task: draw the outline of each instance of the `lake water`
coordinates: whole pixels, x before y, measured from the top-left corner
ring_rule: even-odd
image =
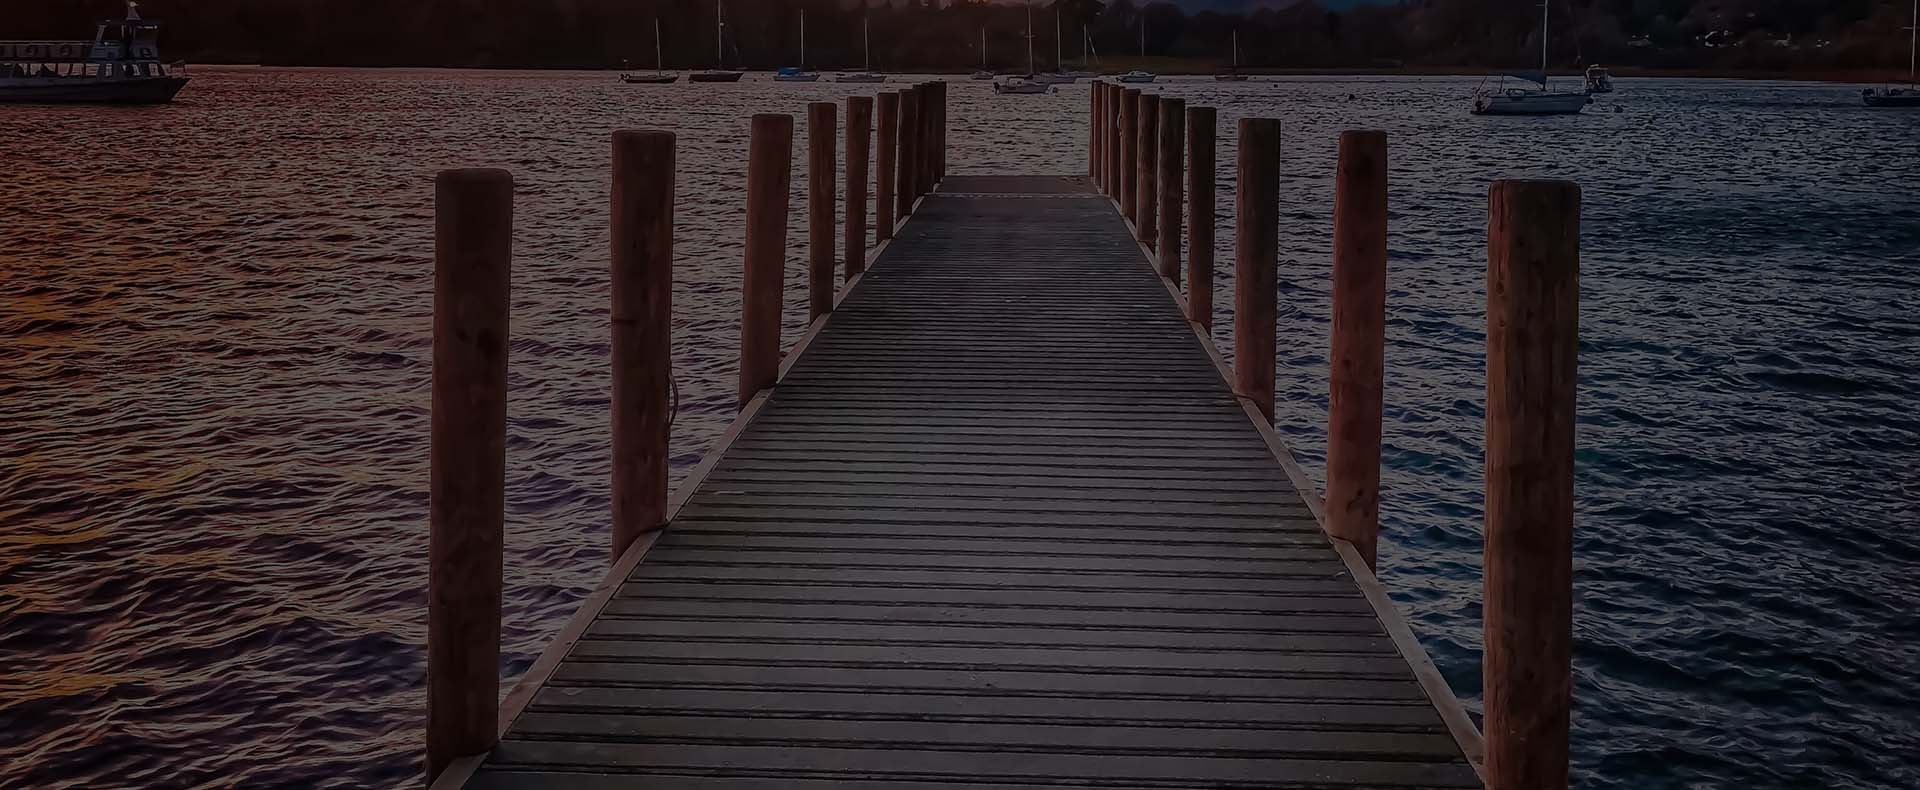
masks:
[[[680,132],[675,360],[682,399],[672,445],[681,475],[731,420],[747,116],[881,87],[777,84],[622,86],[605,73],[205,69],[172,106],[131,109],[0,106],[0,786],[413,786],[422,749],[433,172],[453,166],[505,166],[518,178],[510,419],[505,672],[516,679],[604,570],[608,506],[607,173],[612,129],[659,126]],[[1596,788],[1920,786],[1920,507],[1920,191],[1920,113],[1865,109],[1847,85],[1631,79],[1580,118],[1486,119],[1467,114],[1472,78],[1320,78],[1236,84],[1168,82],[1157,89],[1221,111],[1220,344],[1230,352],[1233,120],[1250,115],[1285,120],[1278,426],[1316,476],[1323,447],[1333,159],[1339,129],[1380,127],[1392,134],[1392,223],[1381,575],[1455,690],[1478,704],[1485,189],[1495,177],[1570,177],[1585,188],[1576,549],[1575,781]],[[1085,85],[1038,97],[994,97],[982,82],[951,87],[951,172],[1077,172],[1083,163]],[[795,178],[786,337],[791,344],[804,320],[804,179]]]

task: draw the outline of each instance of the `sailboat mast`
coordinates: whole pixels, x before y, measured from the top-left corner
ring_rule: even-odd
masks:
[[[661,27],[657,16],[654,23],[656,38],[656,74],[664,73],[663,65]]]
[[[1543,86],[1547,76],[1548,62],[1548,33],[1549,29],[1548,18],[1550,4],[1549,0],[1543,0],[1541,6],[1543,10],[1542,15],[1541,38],[1542,42],[1541,49],[1541,77]]]
[[[1914,0],[1913,23],[1910,28],[1910,57],[1909,80],[1910,84],[1920,84],[1916,82],[1916,53],[1920,53],[1920,0]]]
[[[1029,64],[1028,74],[1032,75],[1036,73],[1034,66],[1032,23],[1032,9],[1031,0],[1027,4],[1027,28],[1025,37],[1026,41],[1026,46]]]
[[[1064,64],[1062,56],[1061,29],[1061,22],[1060,13],[1056,7],[1056,42],[1056,72],[1064,72]]]
[[[1237,37],[1237,27],[1232,32],[1232,66],[1236,72],[1239,64],[1238,57],[1239,51]]]
[[[724,66],[724,21],[723,0],[716,0],[716,68]]]
[[[1139,54],[1141,58],[1144,58],[1145,52],[1145,43],[1146,39],[1145,32],[1145,14],[1144,7],[1141,14],[1140,27],[1140,47]]]
[[[799,58],[800,67],[804,72],[806,65],[805,26],[806,15],[804,9],[800,9],[799,24],[800,47]]]
[[[870,42],[868,26],[868,21],[863,15],[863,71],[871,73],[870,54]]]

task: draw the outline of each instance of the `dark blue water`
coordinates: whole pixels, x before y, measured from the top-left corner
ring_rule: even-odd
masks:
[[[177,104],[143,109],[5,107],[0,122],[0,672],[0,786],[404,786],[417,782],[422,727],[432,172],[456,165],[503,165],[518,177],[504,683],[517,677],[603,571],[607,514],[607,138],[615,127],[662,126],[682,131],[675,348],[682,403],[673,445],[682,474],[730,420],[746,116],[876,86],[772,84],[623,88],[601,74],[203,69]],[[1920,113],[1866,110],[1846,85],[1635,80],[1577,119],[1483,119],[1466,114],[1474,79],[1315,79],[1270,83],[1170,83],[1162,91],[1221,108],[1221,175],[1233,167],[1232,121],[1253,114],[1285,120],[1279,427],[1315,475],[1324,443],[1326,311],[1334,135],[1351,126],[1387,128],[1394,146],[1382,576],[1458,693],[1478,701],[1485,188],[1494,177],[1571,177],[1585,188],[1577,544],[1575,774],[1581,787],[1920,787],[1920,589],[1912,580],[1920,554],[1920,394]],[[1073,172],[1081,166],[1085,89],[1002,99],[965,80],[952,88],[953,171]],[[787,340],[804,319],[800,216],[794,214]],[[1222,233],[1218,341],[1230,352],[1231,233]],[[1231,223],[1231,183],[1221,184],[1222,229]]]

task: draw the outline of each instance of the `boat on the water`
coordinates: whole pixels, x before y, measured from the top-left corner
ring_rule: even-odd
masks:
[[[1472,112],[1477,115],[1531,116],[1567,115],[1580,113],[1593,99],[1584,91],[1576,92],[1554,91],[1549,89],[1547,72],[1548,58],[1548,22],[1549,2],[1542,2],[1541,45],[1541,65],[1538,71],[1516,71],[1502,74],[1499,83],[1489,91],[1484,81],[1476,91]],[[1507,81],[1511,77],[1526,83],[1535,83],[1538,89],[1522,87],[1509,87]]]
[[[1604,94],[1614,92],[1615,87],[1608,69],[1599,65],[1590,65],[1585,72],[1585,79],[1586,91],[1590,94]]]
[[[799,61],[801,65],[794,67],[784,67],[779,69],[774,76],[775,81],[788,82],[816,82],[819,78],[819,74],[808,69],[806,65],[805,10],[801,9],[799,15]]]
[[[995,94],[1012,95],[1044,94],[1053,92],[1053,85],[1024,77],[1011,77],[994,83]]]
[[[155,104],[170,102],[188,82],[184,64],[161,62],[157,42],[160,23],[140,18],[136,2],[128,0],[125,18],[100,21],[93,41],[0,41],[0,103],[84,103]]]
[[[666,73],[662,67],[663,63],[660,27],[657,16],[654,22],[656,45],[656,71],[652,74],[622,73],[621,78],[622,82],[628,84],[669,84],[677,81],[679,75]]]
[[[690,83],[730,83],[739,82],[745,72],[725,69],[725,29],[723,0],[716,0],[716,69],[691,73],[687,76]]]
[[[1028,69],[1025,77],[1012,77],[994,83],[994,93],[1004,95],[1027,95],[1051,93],[1053,89],[1052,84],[1039,80],[1034,74],[1034,62],[1032,26],[1032,7],[1031,0],[1026,3],[1028,20],[1026,33]]]
[[[1029,78],[1034,81],[1052,85],[1075,83],[1079,76],[1065,71],[1061,39],[1061,24],[1060,13],[1056,4],[1055,21],[1056,68],[1052,73],[1034,74]]]
[[[1248,77],[1238,73],[1239,59],[1239,50],[1237,34],[1237,27],[1232,31],[1231,56],[1231,65],[1228,73],[1215,75],[1214,80],[1228,82],[1238,82],[1247,81]]]
[[[973,72],[969,78],[973,80],[993,80],[995,75],[987,66],[986,30],[983,26],[981,30],[981,42],[980,46],[981,58],[981,68]]]
[[[863,16],[862,25],[863,57],[863,68],[861,72],[855,73],[844,73],[837,76],[836,81],[843,83],[883,83],[887,80],[884,75],[871,71],[870,41],[867,21]]]
[[[1910,28],[1909,65],[1909,84],[1904,87],[1889,85],[1878,88],[1869,88],[1862,91],[1862,101],[1869,107],[1920,107],[1920,77],[1916,77],[1916,53],[1920,53],[1920,0],[1914,0],[1913,21]]]
[[[1151,83],[1155,81],[1157,75],[1143,70],[1135,69],[1118,76],[1118,81],[1124,83]],[[1146,41],[1145,14],[1141,14],[1139,33],[1139,56],[1143,61],[1146,55],[1145,50]]]

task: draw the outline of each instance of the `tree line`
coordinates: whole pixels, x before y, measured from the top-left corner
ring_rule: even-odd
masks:
[[[147,0],[142,15],[165,21],[162,43],[168,56],[203,62],[321,65],[609,68],[654,64],[656,21],[668,69],[731,67],[767,68],[800,64],[798,13],[807,12],[807,65],[825,69],[860,67],[862,22],[870,28],[873,67],[888,70],[969,70],[985,63],[1000,71],[1025,69],[1029,7],[985,0],[893,0],[725,0],[725,36],[717,37],[716,2],[708,0]],[[1249,13],[1189,12],[1169,2],[1054,0],[1031,5],[1033,46],[1041,70],[1054,67],[1056,34],[1069,68],[1086,58],[1109,70],[1147,59],[1179,59],[1198,71],[1224,63],[1236,30],[1246,68],[1513,67],[1538,63],[1538,6],[1528,0],[1420,0],[1331,8],[1315,0],[1259,4]],[[1675,68],[1848,69],[1905,67],[1907,10],[1904,0],[1554,0],[1550,54],[1557,68],[1595,62]],[[14,0],[0,20],[0,39],[73,39],[89,36],[93,20],[121,15],[120,0]]]

